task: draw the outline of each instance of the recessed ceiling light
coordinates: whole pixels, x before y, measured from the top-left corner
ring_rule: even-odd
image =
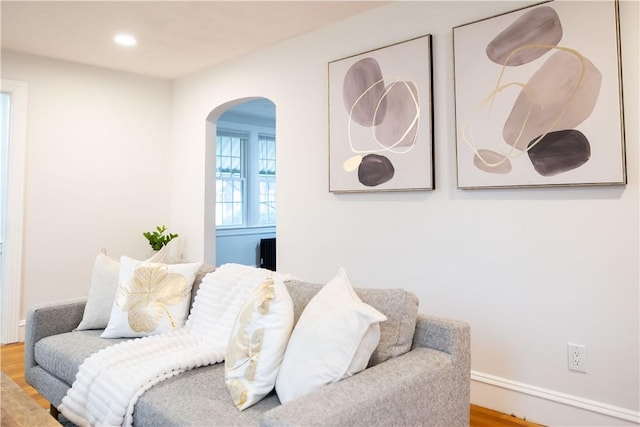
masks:
[[[124,46],[133,46],[137,44],[137,40],[136,39],[133,35],[123,33],[119,33],[121,34],[117,34],[114,38],[114,41],[118,44]]]

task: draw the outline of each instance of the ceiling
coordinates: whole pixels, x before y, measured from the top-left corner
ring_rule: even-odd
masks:
[[[339,21],[367,10],[388,3],[380,1],[13,1],[1,0],[1,49],[15,51],[163,78],[174,79],[253,52],[281,41]],[[134,47],[121,47],[112,41],[117,32],[129,32],[137,37],[138,45]]]

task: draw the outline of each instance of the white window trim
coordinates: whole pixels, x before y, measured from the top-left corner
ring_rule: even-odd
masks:
[[[218,237],[229,237],[233,236],[254,235],[259,235],[264,234],[275,233],[276,229],[275,225],[271,226],[266,226],[244,227],[230,227],[218,228],[216,233]]]
[[[2,298],[2,326],[0,331],[2,344],[20,341],[20,326],[22,271],[23,233],[24,202],[25,192],[27,115],[27,83],[18,81],[1,79],[1,91],[11,94],[12,104],[12,122],[10,130],[10,144],[7,161],[6,215],[4,224],[5,236],[2,258],[1,294]]]

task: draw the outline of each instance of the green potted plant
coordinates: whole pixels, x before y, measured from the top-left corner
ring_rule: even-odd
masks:
[[[154,251],[159,251],[163,247],[169,243],[174,238],[178,237],[178,234],[170,233],[167,230],[166,225],[157,226],[155,231],[151,232],[144,232],[143,235],[149,242],[150,245]]]

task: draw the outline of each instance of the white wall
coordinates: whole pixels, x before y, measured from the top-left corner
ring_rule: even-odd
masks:
[[[148,256],[150,248],[141,233],[170,220],[169,159],[171,108],[171,85],[169,81],[128,74],[22,54],[2,51],[2,78],[27,82],[29,88],[28,99],[27,160],[25,206],[22,299],[21,319],[25,318],[26,310],[37,304],[87,295],[94,258],[103,247],[112,255]]]
[[[624,1],[620,3],[629,185],[603,188],[564,188],[464,191],[456,189],[452,35],[452,27],[531,4],[519,2],[400,2],[379,8],[321,30],[282,43],[224,66],[174,81],[172,224],[187,235],[187,257],[202,257],[204,244],[204,152],[206,115],[219,105],[240,97],[261,96],[275,101],[278,117],[278,268],[310,281],[325,282],[343,265],[356,286],[409,288],[419,296],[423,312],[466,320],[472,326],[472,401],[547,424],[600,425],[629,424],[621,418],[639,419],[639,312],[638,59],[638,2]],[[428,33],[433,34],[436,190],[431,192],[334,195],[328,193],[327,126],[327,62]],[[566,342],[584,343],[588,349],[588,375],[567,371]]]

